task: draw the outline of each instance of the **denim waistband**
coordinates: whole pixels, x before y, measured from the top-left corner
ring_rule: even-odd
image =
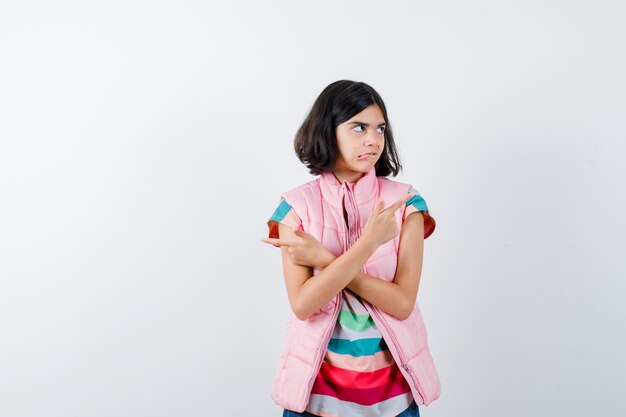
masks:
[[[420,417],[418,405],[413,401],[408,408],[401,413],[395,417]],[[301,413],[286,409],[284,409],[282,417],[318,417],[317,415],[309,413],[310,412],[305,411]]]

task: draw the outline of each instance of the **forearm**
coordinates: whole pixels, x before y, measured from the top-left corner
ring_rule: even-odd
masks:
[[[371,275],[366,274],[362,272],[358,272],[356,276],[346,287],[351,290],[367,301],[389,314],[401,320],[406,319],[411,312],[413,304],[402,287],[394,282],[389,282]]]
[[[400,234],[400,246],[398,250],[397,266],[393,280],[389,281],[361,272],[360,268],[353,274],[346,273],[342,282],[346,282],[346,287],[379,309],[402,320],[407,319],[414,309],[418,292],[422,266],[423,252],[423,218],[422,213],[409,215],[403,225]],[[320,268],[332,268],[337,261],[333,255],[327,251],[315,256],[315,264]]]
[[[354,245],[343,254],[332,261],[316,275],[305,281],[300,288],[298,296],[298,306],[299,316],[307,318],[316,311],[327,303],[351,281],[360,271],[363,265],[373,254],[377,247],[376,245],[365,239],[359,239]]]
[[[401,286],[393,282],[389,282],[368,274],[366,274],[359,270],[350,280],[346,279],[348,281],[346,287],[364,299],[387,313],[400,319],[404,319],[410,314],[413,304],[409,299]],[[326,261],[328,267],[334,264],[337,258],[331,255]]]

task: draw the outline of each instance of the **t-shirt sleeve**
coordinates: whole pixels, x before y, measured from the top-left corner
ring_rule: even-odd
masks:
[[[403,216],[403,223],[409,215],[414,212],[422,211],[424,216],[424,239],[430,236],[433,232],[435,228],[436,224],[435,220],[430,213],[429,209],[422,195],[414,188],[411,185],[408,192],[414,194],[406,203],[405,210]]]
[[[297,227],[303,230],[302,221],[295,212],[291,205],[288,204],[286,200],[282,198],[278,206],[270,218],[267,223],[269,229],[268,238],[279,238],[278,228],[278,224],[281,223],[285,224],[293,228]]]

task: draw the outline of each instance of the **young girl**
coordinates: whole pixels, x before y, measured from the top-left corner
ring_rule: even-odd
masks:
[[[421,275],[424,239],[434,232],[435,224],[424,200],[411,185],[387,179],[388,175],[396,176],[401,168],[385,106],[378,93],[366,83],[342,80],[329,84],[316,100],[296,136],[294,145],[297,156],[317,178],[283,194],[279,205],[269,220],[269,237],[261,240],[281,248],[285,284],[292,313],[289,317],[284,347],[272,389],[272,399],[284,409],[283,416],[364,417],[400,417],[419,416],[419,405],[428,405],[440,396],[440,383],[428,345],[427,334],[416,299]]]

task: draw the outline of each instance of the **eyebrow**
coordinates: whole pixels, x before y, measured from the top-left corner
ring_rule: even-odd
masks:
[[[359,125],[370,126],[370,124],[358,121],[348,123],[351,125]],[[386,126],[386,123],[385,124],[384,122],[377,125],[379,126],[377,127]]]

